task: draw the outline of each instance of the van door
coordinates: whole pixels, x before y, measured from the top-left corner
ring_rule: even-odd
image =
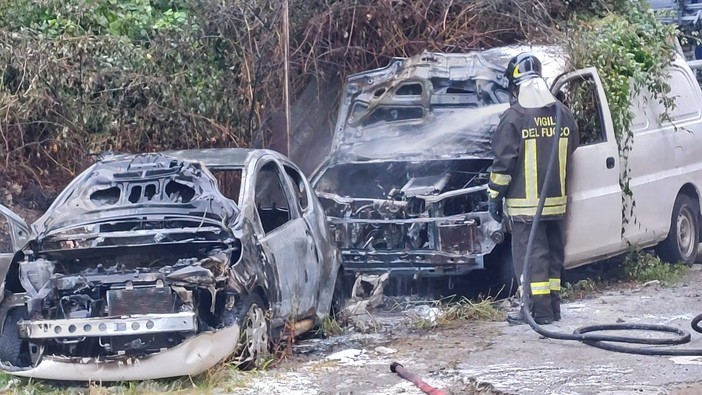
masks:
[[[595,68],[588,68],[563,75],[555,81],[551,91],[569,107],[575,116],[580,134],[580,144],[573,154],[568,175],[567,188],[569,199],[566,224],[565,268],[570,268],[616,255],[622,249],[622,195],[619,182],[620,176],[619,153],[609,109],[603,86]]]

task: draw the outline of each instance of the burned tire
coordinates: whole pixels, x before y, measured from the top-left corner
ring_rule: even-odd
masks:
[[[507,298],[515,294],[518,288],[518,278],[515,272],[511,249],[509,239],[502,244],[500,248],[489,255],[486,261],[486,269],[490,290],[488,294],[493,297],[498,298]]]
[[[683,263],[688,265],[692,265],[696,259],[699,240],[699,206],[696,200],[685,194],[680,194],[677,198],[674,204],[670,227],[667,238],[656,247],[656,251],[660,258],[670,263]]]
[[[332,298],[330,312],[330,317],[337,320],[341,319],[341,315],[346,301],[351,297],[351,285],[345,275],[343,268],[338,271],[335,283]]]
[[[15,366],[26,366],[28,362],[24,348],[26,343],[19,337],[18,329],[16,324],[21,319],[26,319],[28,315],[25,307],[15,307],[10,310],[6,316],[0,337],[0,361],[7,362]]]
[[[236,321],[240,328],[240,332],[237,349],[233,356],[232,361],[242,369],[253,369],[263,367],[269,360],[271,356],[271,343],[269,318],[266,312],[265,304],[258,295],[254,294],[248,296],[235,313]]]

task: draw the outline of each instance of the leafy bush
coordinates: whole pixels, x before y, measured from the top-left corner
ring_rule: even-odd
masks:
[[[60,186],[82,169],[92,152],[111,150],[134,152],[182,148],[263,145],[267,145],[273,118],[284,109],[283,90],[282,11],[280,0],[229,1],[199,0],[21,0],[0,2],[0,164],[0,183],[9,179],[23,183]],[[560,41],[559,31],[571,30],[583,20],[589,20],[579,31],[585,41],[575,61],[609,68],[620,63],[619,55],[638,49],[621,67],[636,67],[634,77],[663,57],[666,48],[659,39],[669,32],[652,23],[651,17],[628,0],[506,0],[421,0],[410,2],[379,2],[371,0],[290,0],[291,76],[292,98],[304,88],[310,75],[324,79],[387,64],[389,57],[413,55],[424,50],[460,52],[517,42]],[[622,93],[620,85],[607,87],[613,104]],[[611,70],[617,75],[626,70]],[[626,120],[626,113],[616,118]]]
[[[631,99],[644,90],[648,92],[668,110],[674,108],[674,98],[666,96],[670,89],[667,81],[669,77],[666,70],[674,58],[675,49],[674,41],[678,33],[676,26],[663,24],[656,13],[650,9],[646,0],[626,1],[628,6],[620,5],[616,7],[618,12],[582,19],[569,37],[568,46],[572,64],[574,68],[596,67],[603,83],[611,113],[620,154],[622,170],[620,180],[622,191],[622,216],[625,224],[631,220],[635,221],[634,215],[635,199],[629,186],[630,172],[627,159],[633,142],[634,136],[630,128],[634,115],[630,110]]]
[[[672,285],[678,281],[688,270],[687,266],[680,264],[670,264],[662,261],[657,257],[651,254],[638,249],[632,249],[626,257],[620,269],[620,277],[624,280],[643,282],[658,280],[664,285]]]
[[[83,168],[90,153],[111,150],[128,152],[218,146],[248,146],[254,130],[263,124],[266,113],[280,108],[282,93],[271,88],[281,81],[277,30],[279,3],[274,1],[224,3],[192,0],[152,1],[147,0],[67,1],[49,0],[39,3],[28,0],[0,4],[0,54],[0,159],[4,164],[0,177],[34,183],[62,184]]]

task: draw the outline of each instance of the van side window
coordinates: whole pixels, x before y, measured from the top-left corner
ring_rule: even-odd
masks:
[[[691,89],[696,83],[691,77],[678,67],[670,67],[668,70],[670,75],[669,83],[670,89],[669,97],[675,98],[675,103],[674,108],[669,111],[669,115],[674,124],[677,121],[684,121],[699,118],[701,114],[697,99],[695,96],[695,90]],[[665,110],[664,105],[657,103],[659,114],[662,114]]]
[[[634,116],[631,123],[631,129],[633,133],[641,132],[645,131],[649,129],[650,121],[647,115],[648,111],[648,104],[647,93],[643,88],[641,93],[635,97],[632,98],[631,101],[630,111]]]
[[[587,145],[600,143],[607,141],[599,98],[597,91],[597,86],[591,78],[586,77],[581,79],[575,79],[566,83],[557,94],[557,98],[569,107],[573,113],[577,123],[580,135],[580,145]]]

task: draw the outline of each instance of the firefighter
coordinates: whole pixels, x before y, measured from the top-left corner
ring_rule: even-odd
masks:
[[[527,244],[540,196],[546,194],[541,223],[533,243],[529,284],[520,284],[523,292],[530,292],[532,316],[539,325],[548,324],[561,319],[560,302],[561,278],[564,256],[564,230],[563,219],[566,212],[566,181],[569,158],[579,142],[579,133],[572,112],[552,95],[541,75],[541,62],[532,53],[521,53],[510,60],[505,73],[512,96],[511,106],[502,116],[492,140],[494,156],[489,183],[489,212],[495,220],[502,222],[504,213],[508,217],[511,234],[511,244],[515,270],[519,277],[522,273]],[[558,153],[547,192],[542,190],[554,138],[558,138]],[[519,314],[508,316],[509,322],[524,323],[521,309]],[[562,116],[560,130],[556,131],[556,116],[558,110]]]

